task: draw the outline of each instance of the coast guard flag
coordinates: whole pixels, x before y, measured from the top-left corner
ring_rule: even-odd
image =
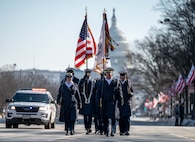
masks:
[[[103,16],[103,21],[100,34],[98,46],[97,53],[95,57],[94,67],[94,71],[98,73],[104,72],[103,71],[104,69],[108,67],[111,67],[111,64],[109,56],[109,48],[112,52],[114,49],[114,48],[112,44],[112,40],[113,41],[111,37],[109,32],[109,28],[108,26],[106,13],[104,11]]]
[[[82,65],[86,63],[84,62],[89,58],[96,54],[96,44],[94,38],[90,29],[87,23],[87,16],[85,16],[85,19],[82,26],[78,40],[77,45],[75,57],[75,67],[78,68]]]

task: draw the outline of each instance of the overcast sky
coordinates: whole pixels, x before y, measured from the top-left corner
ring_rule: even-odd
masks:
[[[77,43],[78,38],[85,14],[85,9],[87,6],[88,22],[96,42],[98,44],[102,22],[102,14],[105,8],[106,10],[109,27],[111,24],[111,19],[114,7],[117,20],[117,26],[125,35],[131,46],[135,39],[143,39],[147,34],[152,26],[158,25],[158,21],[160,18],[160,13],[153,9],[160,0],[97,0],[99,1],[91,0],[0,0],[0,68],[9,64],[16,64],[18,69],[30,69],[34,68],[41,69],[47,69],[55,71],[64,71],[69,65],[74,68],[74,60]]]

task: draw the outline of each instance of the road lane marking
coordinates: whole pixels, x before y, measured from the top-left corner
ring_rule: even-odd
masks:
[[[189,139],[194,140],[194,139],[189,137],[183,136],[176,134],[171,134],[171,135],[185,139]]]

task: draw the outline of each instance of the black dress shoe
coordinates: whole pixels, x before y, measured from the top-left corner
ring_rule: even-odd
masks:
[[[70,131],[70,135],[73,135],[75,133],[72,131]]]
[[[93,131],[90,129],[87,131],[90,133]]]
[[[99,134],[100,132],[101,131],[97,130],[96,129],[95,134]]]
[[[124,135],[130,135],[128,131],[124,133],[126,134]]]
[[[65,135],[68,135],[68,131],[66,131]]]
[[[111,136],[113,137],[114,136],[114,132],[111,132]]]
[[[106,133],[106,136],[109,137],[109,133]]]
[[[86,134],[87,135],[90,133],[87,131]]]

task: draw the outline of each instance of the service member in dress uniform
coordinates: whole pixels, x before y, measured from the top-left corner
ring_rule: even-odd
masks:
[[[66,70],[67,74],[69,72],[73,74],[73,76],[72,80],[77,87],[78,87],[78,86],[80,79],[76,77],[74,72],[74,68],[70,67],[69,66]],[[74,127],[75,125],[73,127],[73,132],[75,133]],[[78,119],[74,122],[77,123],[75,122],[79,119],[77,118]]]
[[[75,85],[76,85],[78,89],[78,86],[80,79],[75,76],[74,72],[74,68],[70,67],[69,67],[67,68],[66,69],[66,73],[72,73],[73,77],[72,76],[72,80],[74,84]],[[61,85],[62,87],[62,83],[63,85],[66,80],[66,76],[63,80],[62,78]],[[73,127],[73,132],[75,133],[74,127],[75,125]],[[58,91],[59,93],[61,89],[61,86]],[[76,121],[75,122],[76,124]]]
[[[72,80],[75,85],[78,86],[80,80],[74,75],[74,68],[69,67],[66,69],[66,73],[72,73]],[[66,75],[65,73],[65,77],[62,79],[60,87],[58,91],[59,93],[61,89],[61,87],[64,83],[66,80]]]
[[[72,79],[73,82],[78,85],[80,80],[80,79],[75,76],[74,72],[74,68],[70,67],[66,68],[66,73],[69,73],[67,72],[72,73],[73,76]],[[66,81],[66,78],[63,78],[61,82],[61,84]]]
[[[73,132],[75,123],[77,116],[77,106],[80,107],[80,98],[78,89],[77,84],[76,86],[72,80],[73,76],[73,74],[69,72],[67,72],[65,76],[65,80],[60,86],[59,93],[57,97],[57,104],[61,105],[60,106],[60,112],[59,121],[61,122],[65,122],[65,127],[66,135],[68,135],[70,131],[71,136],[72,135],[75,133]]]
[[[92,132],[91,128],[92,124],[92,117],[94,112],[95,102],[95,79],[94,81],[91,77],[91,74],[92,70],[90,69],[85,69],[85,73],[84,77],[80,80],[79,86],[79,90],[82,102],[82,106],[80,110],[79,111],[80,114],[83,115],[84,119],[84,125],[86,130],[86,134],[88,134]]]
[[[73,74],[73,76],[72,81],[78,85],[80,80],[78,80],[80,79],[76,77],[74,73],[74,68],[69,67],[69,68],[66,69],[67,74],[69,72]]]
[[[100,133],[101,135],[103,134],[103,130],[102,126],[103,128],[102,121],[100,113],[100,105],[99,98],[95,96],[95,107],[94,111],[95,109],[94,114],[94,118],[95,128],[95,132],[96,134]],[[100,78],[97,78],[96,80],[95,87],[96,92],[97,90],[97,89],[102,79],[104,79],[104,73],[101,73],[100,76]],[[97,96],[97,93],[96,94]]]
[[[133,90],[131,85],[128,81],[127,77],[127,73],[125,72],[121,72],[119,73],[120,75],[120,82],[122,87],[123,97],[124,102],[122,106],[120,107],[119,108],[120,113],[119,124],[120,135],[129,135],[130,124],[131,108],[130,104],[131,98],[133,95]]]
[[[99,101],[102,121],[103,121],[104,133],[105,131],[106,136],[110,136],[108,135],[114,136],[115,131],[116,127],[116,123],[115,116],[117,100],[119,106],[123,104],[121,85],[119,81],[113,78],[113,73],[114,69],[109,67],[105,69],[105,79],[102,79],[97,89],[97,96]],[[111,130],[110,130],[109,126],[111,122]],[[110,131],[110,135],[109,133]]]

